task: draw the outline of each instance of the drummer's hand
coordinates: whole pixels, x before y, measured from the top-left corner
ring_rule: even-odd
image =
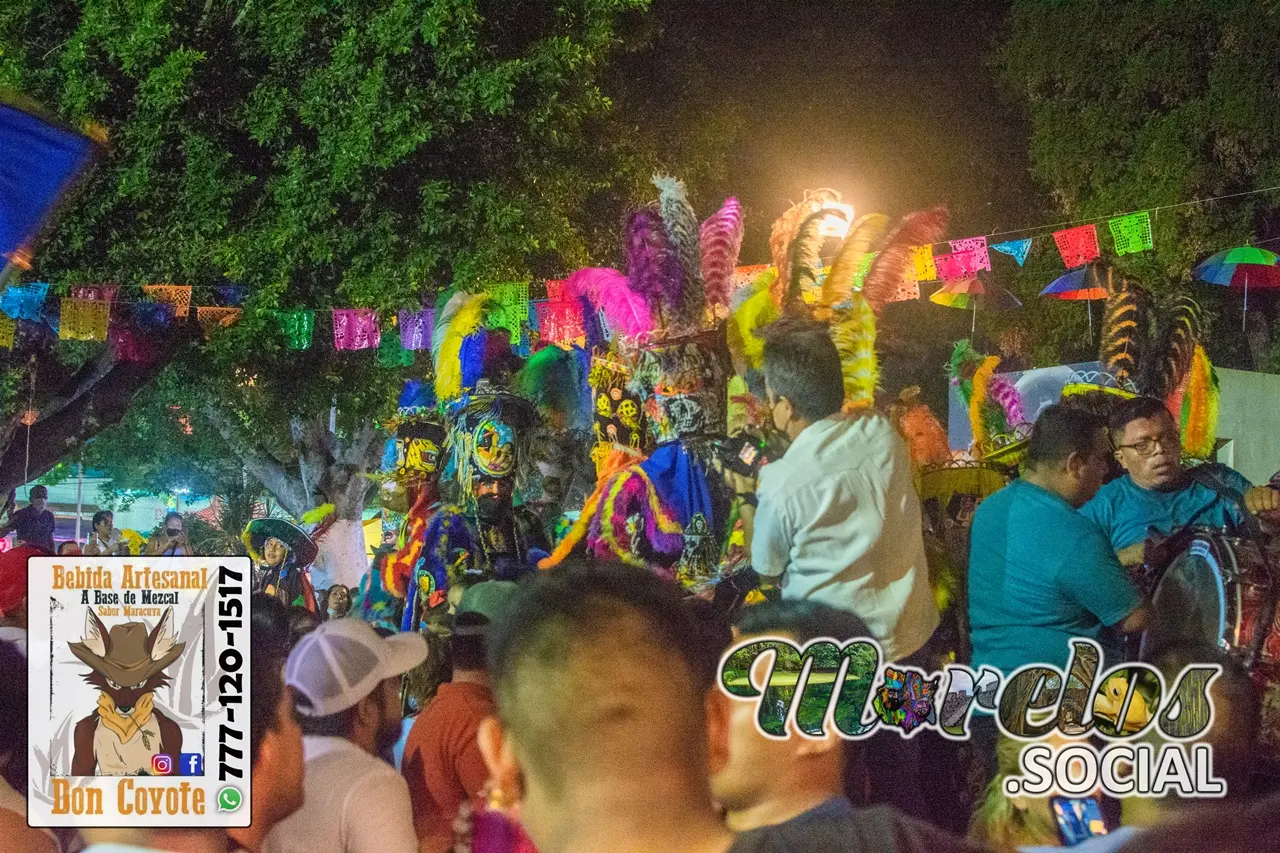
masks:
[[[1276,513],[1280,512],[1280,492],[1268,486],[1261,486],[1250,489],[1244,496],[1244,503],[1247,510],[1250,514],[1257,516]]]
[[[1117,557],[1122,565],[1128,567],[1142,564],[1145,559],[1145,542],[1139,542],[1122,549],[1117,552]]]

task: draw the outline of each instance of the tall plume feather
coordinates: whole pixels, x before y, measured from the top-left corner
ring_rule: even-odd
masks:
[[[627,275],[631,289],[642,295],[653,311],[671,313],[677,310],[683,281],[679,260],[669,239],[660,214],[654,205],[637,208],[629,217],[625,226]]]
[[[827,307],[832,307],[849,299],[852,292],[852,285],[864,257],[874,243],[883,233],[888,223],[888,218],[881,213],[866,214],[855,221],[823,283],[821,303]]]
[[[731,281],[737,265],[744,233],[744,225],[741,207],[737,199],[731,197],[726,199],[721,208],[702,223],[700,230],[701,272],[708,302],[712,306],[727,305],[730,297]]]
[[[653,330],[650,309],[643,296],[631,289],[627,277],[617,270],[604,268],[584,268],[573,273],[565,282],[564,288],[566,296],[571,299],[587,298],[595,310],[603,311],[610,327],[618,334],[628,337],[634,337]]]
[[[832,325],[830,334],[841,360],[846,407],[858,410],[871,408],[874,404],[874,396],[879,380],[879,368],[875,350],[876,327],[875,314],[865,299],[857,292],[851,295],[852,306],[849,312],[839,321]]]
[[[728,346],[737,372],[744,375],[748,369],[762,369],[764,340],[755,331],[778,319],[778,311],[771,294],[772,285],[777,275],[777,269],[770,267],[760,274],[750,283],[731,296],[731,314],[726,330]]]
[[[912,256],[913,247],[935,243],[942,238],[948,218],[946,207],[936,207],[931,209],[908,214],[892,229],[885,239],[878,255],[867,274],[862,291],[864,296],[877,313],[890,301],[906,276],[914,276]]]
[[[699,224],[693,209],[688,200],[683,182],[669,176],[655,175],[652,180],[659,191],[659,210],[666,229],[680,262],[683,282],[679,304],[680,318],[683,322],[697,325],[701,323],[706,310],[706,299],[702,277],[699,238]]]
[[[805,199],[790,208],[774,222],[771,229],[770,242],[772,265],[780,272],[774,283],[772,292],[775,302],[780,308],[783,302],[783,297],[788,289],[788,260],[790,248],[802,223],[812,213],[823,208],[824,204],[839,202],[842,197],[835,190],[822,189],[806,192]]]
[[[1161,315],[1156,341],[1157,345],[1143,367],[1139,387],[1145,394],[1165,400],[1179,388],[1191,367],[1195,349],[1200,337],[1200,309],[1198,304],[1188,296],[1177,296]]]
[[[820,253],[824,239],[820,234],[820,226],[828,216],[843,218],[844,214],[838,210],[819,210],[807,216],[797,231],[788,253],[788,283],[783,305],[790,307],[801,305],[804,287],[816,285],[818,278],[821,261]]]
[[[1151,335],[1151,298],[1147,291],[1135,282],[1124,280],[1114,284],[1112,271],[1108,270],[1109,287],[1110,291],[1103,321],[1099,357],[1104,370],[1122,382],[1137,382],[1140,377],[1140,366],[1148,348]]]
[[[437,321],[433,336],[433,352],[435,375],[435,388],[437,400],[443,402],[455,399],[467,390],[464,386],[463,346],[467,339],[483,327],[484,309],[489,297],[485,294],[472,295],[459,292],[449,300]]]

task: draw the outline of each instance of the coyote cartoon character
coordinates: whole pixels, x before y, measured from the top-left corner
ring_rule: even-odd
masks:
[[[172,608],[167,608],[154,629],[137,620],[106,628],[92,610],[88,611],[84,639],[69,644],[73,654],[93,670],[84,679],[100,690],[96,709],[75,726],[71,774],[110,776],[153,774],[152,756],[165,753],[177,761],[182,745],[181,727],[154,707],[154,690],[169,683],[163,671],[181,656],[185,644],[175,642]]]

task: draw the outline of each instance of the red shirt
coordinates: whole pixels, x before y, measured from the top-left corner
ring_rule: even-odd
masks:
[[[402,771],[409,788],[415,827],[421,845],[420,853],[448,853],[452,846],[454,822],[464,801],[476,800],[490,777],[477,744],[477,733],[481,721],[494,712],[494,701],[489,687],[464,682],[442,684],[432,702],[416,717],[406,741]]]

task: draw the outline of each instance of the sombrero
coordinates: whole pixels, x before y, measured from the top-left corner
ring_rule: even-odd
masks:
[[[172,608],[167,608],[154,630],[141,621],[134,621],[112,626],[109,631],[92,610],[88,611],[84,641],[69,644],[72,653],[95,671],[124,687],[134,687],[141,684],[173,663],[183,652],[186,644],[174,642]]]
[[[274,538],[284,543],[295,556],[298,566],[309,566],[314,562],[318,554],[318,548],[305,531],[288,521],[278,518],[260,518],[250,521],[242,535],[242,539],[253,560],[260,563],[264,561],[263,550],[267,539]]]

